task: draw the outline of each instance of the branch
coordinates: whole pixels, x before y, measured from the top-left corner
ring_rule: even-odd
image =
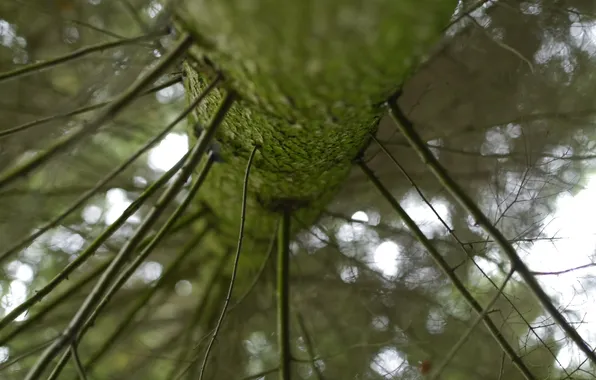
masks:
[[[92,134],[99,129],[107,122],[111,120],[121,111],[132,102],[133,102],[146,86],[155,81],[169,67],[181,56],[186,53],[192,42],[190,35],[185,34],[173,49],[159,61],[157,65],[143,75],[126,91],[115,99],[114,102],[94,119],[79,129],[69,134],[58,140],[44,151],[36,155],[17,166],[0,173],[0,189],[17,179],[21,178],[29,174],[39,167],[46,163],[52,157],[66,150],[86,137]]]
[[[63,332],[61,337],[51,346],[47,349],[27,375],[26,380],[32,380],[37,379],[54,357],[76,336],[91,313],[93,308],[100,300],[103,294],[107,291],[113,276],[118,273],[140,241],[165,210],[166,206],[173,200],[197,165],[209,146],[217,128],[221,123],[235,99],[234,94],[228,94],[223,100],[209,127],[204,130],[183,166],[179,175],[162,194],[134,234],[122,248],[98,282],[76,314]]]
[[[279,230],[278,241],[277,274],[277,332],[279,356],[280,361],[279,376],[279,380],[291,380],[291,366],[290,331],[290,289],[289,284],[290,278],[290,266],[289,268],[290,256],[291,224],[291,213],[289,209],[284,209]]]
[[[106,184],[121,173],[143,154],[149,150],[169,133],[177,124],[188,116],[194,109],[211,91],[219,80],[218,76],[206,89],[201,96],[197,97],[189,106],[159,133],[138,150],[130,157],[101,180],[92,188],[85,192],[78,198],[65,210],[60,214],[47,222],[30,235],[10,247],[5,251],[0,254],[0,262],[18,250],[31,243],[36,239],[47,231],[56,226],[69,215],[76,210],[99,191],[101,191]]]
[[[500,247],[510,260],[512,268],[518,272],[543,306],[564,331],[577,345],[592,362],[596,364],[596,355],[575,329],[567,322],[565,318],[552,303],[550,299],[517,253],[515,249],[500,231],[491,222],[460,186],[453,180],[415,131],[412,124],[397,106],[395,99],[391,99],[388,103],[391,116],[395,121],[397,127],[430,170],[445,188],[470,214],[476,221]]]
[[[128,330],[126,329],[134,319],[137,314],[151,299],[157,292],[170,278],[176,269],[178,269],[183,260],[190,254],[197,245],[201,243],[206,234],[209,230],[209,226],[199,233],[185,245],[178,255],[172,260],[164,271],[162,276],[158,279],[156,283],[150,287],[126,316],[121,319],[119,325],[105,341],[103,344],[84,365],[85,371],[90,371],[92,367],[109,349],[116,341],[121,334]],[[89,321],[93,320],[91,317]]]
[[[49,122],[58,120],[85,113],[104,107],[115,101],[118,98],[114,98],[106,101],[95,104],[89,105],[72,110],[38,119],[7,129],[0,130],[0,139],[4,138],[8,136]],[[141,96],[156,92],[180,82],[183,76],[177,75],[175,77],[159,85],[153,87],[141,93]]]
[[[481,315],[484,310],[459,279],[449,265],[403,208],[399,204],[397,201],[363,161],[357,162],[363,171],[401,218],[406,226],[410,229],[416,238],[426,249],[434,260],[437,265],[452,282],[456,288],[462,295],[471,308]],[[534,376],[493,322],[489,317],[485,315],[483,321],[495,339],[527,380],[535,380]]]
[[[385,153],[395,164],[402,173],[416,190],[422,199],[433,212],[447,230],[451,236],[457,243],[467,258],[471,260],[473,264],[498,291],[499,287],[495,283],[476,262],[466,246],[466,243],[463,243],[456,234],[439,215],[410,176],[394,157],[385,147],[382,143],[373,136],[373,138]],[[517,312],[520,317],[540,342],[544,343],[542,338],[534,330],[534,329],[515,305],[504,293],[503,296],[509,303],[513,309]],[[549,346],[545,344],[545,346],[551,354],[556,362],[560,364],[556,354],[551,350]],[[472,244],[468,243],[469,246],[473,249]],[[566,372],[563,365],[560,366]]]
[[[479,314],[476,319],[464,334],[460,338],[452,348],[444,360],[439,366],[429,380],[436,380],[455,356],[459,350],[467,341],[472,333],[481,321],[485,318],[492,309],[493,306],[502,294],[504,289],[514,272],[512,269],[506,277],[493,298],[484,309],[482,313]]]
[[[316,357],[313,345],[312,340],[308,332],[304,323],[304,319],[300,313],[297,313],[297,318],[302,334],[304,338],[305,346],[313,372],[315,374],[316,380],[322,380],[324,379],[320,369],[316,364]]]
[[[72,357],[73,357],[74,362],[79,378],[79,380],[87,380],[86,372],[85,371],[81,362],[79,355],[78,356],[77,344],[76,342],[72,342],[70,346],[70,350],[66,352],[70,352]]]
[[[88,46],[74,51],[66,55],[29,65],[13,70],[4,73],[0,73],[0,83],[11,80],[63,64],[92,53],[99,52],[109,49],[125,45],[132,44],[143,41],[153,39],[159,36],[165,35],[164,31],[153,33],[136,37]]]
[[[542,276],[551,275],[559,275],[569,273],[574,271],[583,269],[596,266],[596,263],[591,263],[583,265],[576,267],[567,269],[559,271],[548,272],[532,271],[531,273],[536,276],[538,275]]]
[[[254,147],[248,161],[244,181],[242,200],[239,237],[233,266],[232,277],[222,311],[216,325],[215,331],[212,336],[206,351],[199,375],[199,380],[203,379],[204,374],[211,350],[213,346],[218,333],[221,328],[230,301],[232,296],[242,246],[244,234],[244,230],[246,215],[246,210],[248,191],[248,184],[250,171],[254,157],[259,146],[254,146]]]
[[[142,193],[135,201],[131,203],[118,219],[113,223],[71,262],[46,285],[41,289],[37,291],[29,298],[14,309],[0,320],[0,331],[20,315],[48,294],[94,254],[101,245],[133,215],[144,203],[147,199],[151,196],[176,174],[188,156],[186,154],[181,160]]]

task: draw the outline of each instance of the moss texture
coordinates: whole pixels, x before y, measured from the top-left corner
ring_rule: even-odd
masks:
[[[177,16],[180,27],[192,34],[197,42],[192,52],[195,62],[207,62],[225,75],[225,86],[238,92],[240,100],[233,106],[215,138],[223,161],[215,165],[201,192],[201,198],[212,208],[220,222],[220,233],[237,235],[243,179],[248,157],[255,144],[260,147],[255,158],[249,184],[250,191],[246,224],[247,249],[263,249],[278,220],[277,210],[280,204],[292,204],[297,210],[294,217],[309,226],[330,201],[347,176],[354,160],[367,145],[384,111],[383,102],[400,86],[421,56],[440,35],[456,6],[456,0],[186,0],[178,4]],[[187,63],[185,67],[189,97],[193,98],[207,85],[208,76]],[[210,95],[193,116],[193,120],[207,124],[225,90],[219,89]]]

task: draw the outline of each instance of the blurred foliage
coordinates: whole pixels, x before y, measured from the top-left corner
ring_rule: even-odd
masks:
[[[556,241],[543,232],[561,194],[576,194],[586,185],[593,168],[595,40],[596,2],[585,0],[541,0],[525,1],[461,1],[445,36],[405,85],[400,104],[441,162],[523,254],[539,241]],[[418,362],[440,363],[477,316],[360,170],[355,168],[340,192],[314,226],[293,220],[304,229],[293,239],[291,265],[291,323],[294,377],[305,379],[421,379]],[[0,82],[0,171],[13,166],[94,117],[98,110],[70,116],[71,111],[111,99],[123,91],[173,45],[176,36],[164,33],[139,41],[134,38],[163,30],[167,8],[159,1],[136,0],[42,1],[0,1],[0,73],[87,47],[129,38],[133,41],[13,80]],[[228,288],[231,257],[221,254],[217,242],[234,247],[237,237],[224,234],[206,204],[193,204],[179,223],[116,295],[77,347],[89,379],[175,379],[183,368],[190,368],[183,378],[196,379]],[[67,153],[54,158],[36,173],[0,191],[0,252],[10,247],[59,214],[158,133],[187,106],[183,86],[179,83],[140,97],[101,130]],[[364,159],[417,222],[479,303],[487,306],[510,267],[500,250],[443,190],[388,119],[382,119],[377,136],[439,212],[464,247],[456,242],[385,153],[372,141]],[[6,313],[42,288],[110,225],[123,209],[163,174],[149,153],[142,156],[106,184],[81,207],[35,241],[2,261],[0,308]],[[205,378],[274,379],[279,360],[276,336],[275,257],[268,251],[234,291],[226,318],[211,353]],[[0,378],[23,379],[45,346],[65,328],[111,258],[119,251],[154,205],[158,195],[153,195],[78,269],[23,316],[0,331]],[[594,378],[594,364],[556,363],[557,353],[571,345],[516,275],[488,314],[537,379],[552,378]],[[443,380],[523,378],[483,325],[479,325],[442,375]],[[575,322],[582,319],[583,310],[566,309],[565,300],[552,299]],[[59,378],[76,379],[78,373],[71,357]],[[68,114],[10,134],[2,132],[42,119]],[[155,85],[181,77],[181,67],[175,66]],[[379,251],[390,257],[392,250],[399,252],[394,262],[379,257]],[[156,233],[167,218],[161,217],[151,232]],[[173,132],[186,137],[183,122]],[[579,280],[589,290],[592,278]],[[169,215],[177,205],[169,205],[164,215]],[[391,270],[381,271],[381,261]]]

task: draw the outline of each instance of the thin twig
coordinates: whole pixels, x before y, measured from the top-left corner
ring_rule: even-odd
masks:
[[[499,371],[499,375],[498,380],[502,380],[502,378],[504,371],[505,357],[505,353],[503,352],[501,356],[501,359]]]
[[[263,261],[252,282],[247,288],[244,294],[241,295],[233,305],[228,308],[228,314],[230,313],[243,302],[254,289],[258,283],[266,268],[268,261],[272,257],[274,252],[276,248],[277,236],[279,225],[275,229],[274,233],[270,241],[267,255]]]
[[[225,96],[209,126],[202,133],[183,166],[180,174],[163,193],[133,235],[122,248],[86,299],[60,337],[52,346],[47,349],[27,375],[26,380],[32,380],[37,379],[54,357],[76,336],[96,305],[107,290],[114,275],[119,272],[141,240],[164,211],[167,205],[174,199],[208,148],[217,128],[221,123],[235,99],[234,94],[230,93]]]
[[[596,365],[596,355],[580,335],[568,322],[551,301],[549,297],[532,274],[529,269],[517,253],[515,249],[498,228],[494,227],[488,218],[457,183],[453,179],[435,157],[416,132],[411,122],[401,111],[397,105],[395,99],[391,99],[388,103],[391,115],[395,121],[397,127],[430,170],[444,187],[457,201],[461,206],[465,208],[476,221],[499,246],[509,259],[513,269],[517,271],[546,310],[589,359]]]
[[[4,138],[10,135],[21,132],[40,125],[50,122],[89,112],[106,106],[115,101],[117,97],[95,104],[85,106],[72,110],[37,119],[8,129],[4,129],[0,130],[0,139]],[[176,76],[141,93],[141,96],[151,94],[180,82],[182,78],[181,74]]]
[[[305,346],[313,372],[317,380],[325,380],[319,368],[316,364],[316,355],[314,349],[312,340],[306,328],[302,314],[297,311],[296,315],[301,331],[301,333],[304,339]]]
[[[427,198],[405,169],[386,148],[375,136],[371,134],[371,138],[376,142],[383,151],[398,168],[408,181],[413,187],[424,202],[432,211],[440,222],[446,229],[456,240],[463,248],[463,243],[453,234],[453,230],[451,228],[443,219],[438,213],[432,204]],[[464,247],[464,251],[467,253]]]
[[[231,255],[227,253],[220,256],[215,269],[209,272],[209,277],[202,288],[205,289],[202,294],[194,309],[193,314],[189,321],[189,323],[185,328],[186,333],[184,341],[178,346],[182,349],[179,355],[178,362],[190,362],[181,372],[178,366],[173,367],[167,379],[179,379],[192,368],[199,358],[199,354],[189,360],[185,359],[190,355],[186,347],[191,347],[191,343],[195,335],[195,331],[201,329],[200,320],[205,317],[203,311],[216,286],[216,282],[220,279],[222,273]],[[199,341],[195,346],[196,350],[204,340],[209,337],[213,330],[212,330],[199,339]],[[212,297],[217,297],[217,293],[216,295]],[[175,374],[180,373],[179,376]]]
[[[596,266],[596,263],[591,263],[583,265],[576,267],[558,271],[548,272],[532,271],[531,273],[536,276],[537,276],[559,275],[569,273],[575,271],[584,269]]]
[[[151,241],[125,270],[120,274],[106,294],[102,298],[88,320],[85,325],[89,326],[93,325],[98,315],[117,291],[122,287],[160,242],[164,239],[166,235],[171,229],[178,219],[186,210],[204,182],[214,162],[213,155],[214,154],[210,153],[207,160],[198,177],[182,201],[164,224],[155,235]],[[84,326],[79,335],[78,339],[82,338],[85,328]],[[199,236],[207,232],[206,228]]]
[[[432,205],[427,199],[419,188],[405,170],[394,157],[385,147],[382,143],[373,136],[373,138],[390,159],[393,161],[402,173],[416,190],[421,198],[434,213],[438,219],[448,231],[450,235],[456,242],[467,257],[471,260],[473,264],[488,281],[497,289],[499,288],[484,271],[480,265],[476,262],[466,246],[466,244],[471,246],[471,243],[465,243],[461,241],[453,229],[451,229],[448,225],[440,216]],[[509,303],[513,309],[517,312],[520,317],[540,342],[544,343],[542,338],[535,331],[514,303],[508,298],[506,294],[502,295]],[[545,345],[555,360],[560,364],[556,354],[546,345]],[[565,372],[564,366],[561,366]]]
[[[234,304],[228,307],[227,311],[227,315],[230,315],[248,296],[255,288],[264,272],[269,260],[273,255],[276,249],[278,226],[277,226],[269,244],[268,252],[252,282],[248,287],[244,294],[243,294],[236,300]],[[171,375],[167,378],[179,379],[188,372],[197,360],[199,356],[198,355],[192,359],[187,367],[182,370],[178,376]],[[223,261],[214,274],[206,284],[205,288],[211,290],[223,266]],[[202,341],[211,335],[216,330],[213,328],[204,335],[195,346],[194,349],[198,349]],[[204,298],[199,304],[201,306],[196,309],[197,316],[202,310],[202,306],[206,302]],[[181,355],[179,361],[184,362],[185,355]],[[188,346],[188,344],[183,344],[182,347]],[[193,334],[189,334],[188,337],[191,338]],[[176,368],[174,372],[178,372]],[[225,255],[227,258],[229,255]]]
[[[472,324],[456,343],[452,348],[443,361],[436,369],[429,379],[432,380],[436,380],[455,356],[459,350],[467,341],[480,322],[485,318],[492,309],[493,306],[501,296],[504,289],[514,272],[511,269],[493,298],[479,315],[475,319]]]
[[[162,276],[152,285],[138,301],[125,317],[121,318],[118,326],[106,340],[103,344],[84,365],[84,370],[89,371],[92,367],[109,349],[116,341],[121,334],[125,332],[130,324],[141,309],[148,304],[151,299],[157,292],[175,272],[186,257],[193,252],[195,247],[200,244],[211,228],[206,227],[192,239],[181,249],[179,254],[173,259],[165,269]]]
[[[35,347],[15,356],[11,355],[12,359],[4,363],[0,364],[0,372],[15,364],[25,358],[33,355],[42,350],[53,342],[55,338],[52,338],[43,343],[40,344]]]
[[[0,331],[4,328],[11,322],[37,302],[47,295],[57,286],[79,267],[91,257],[104,242],[128,220],[144,203],[151,196],[173,177],[181,167],[188,156],[186,155],[168,171],[149,187],[125,209],[121,216],[115,221],[71,262],[47,284],[39,290],[34,292],[34,294],[3,317],[0,321]]]
[[[407,213],[387,189],[364,162],[357,162],[363,171],[383,196],[390,204],[416,238],[425,248],[434,260],[437,265],[442,271],[451,281],[469,305],[476,313],[481,314],[484,309],[472,295],[455,274],[446,261]],[[494,323],[488,316],[484,316],[483,321],[497,342],[519,369],[523,376],[528,380],[535,380],[535,377]]]
[[[87,380],[87,377],[79,356],[78,354],[77,345],[75,341],[73,341],[70,346],[70,352],[74,362],[79,378],[79,380]]]
[[[202,94],[198,97],[179,115],[160,132],[132,155],[128,159],[102,179],[95,186],[84,193],[78,198],[65,210],[60,214],[41,226],[29,236],[13,245],[0,254],[0,262],[23,247],[31,243],[45,232],[59,224],[65,218],[77,209],[104,187],[111,180],[121,173],[137,159],[165,137],[178,123],[186,118],[194,109],[211,91],[215,86],[219,80],[219,75],[205,90]]]
[[[476,26],[482,30],[486,37],[502,48],[510,52],[516,56],[521,60],[527,64],[531,72],[531,73],[535,74],[535,70],[533,64],[522,54],[518,50],[499,40],[490,34],[475,18],[468,14],[465,16],[470,19]]]
[[[251,166],[258,147],[259,146],[255,146],[252,151],[248,160],[244,180],[241,211],[240,227],[236,253],[233,266],[232,275],[224,305],[209,343],[204,357],[199,376],[199,380],[202,380],[204,375],[211,351],[224,320],[227,309],[232,296],[235,280],[237,273],[239,260],[244,236],[244,229],[246,214],[246,210],[248,191],[248,184]]]
[[[17,326],[6,335],[0,338],[0,346],[4,346],[13,338],[26,331],[48,313],[57,309],[57,307],[77,292],[83,289],[89,283],[96,278],[106,269],[109,264],[109,260],[106,260],[87,274],[82,278],[76,282],[64,292],[46,304],[44,304],[44,307],[36,313],[17,325]]]
[[[0,74],[0,83],[34,73],[42,71],[79,58],[92,53],[99,52],[121,46],[135,44],[138,42],[154,39],[161,35],[166,35],[163,31],[156,33],[146,34],[141,36],[125,39],[107,42],[89,46],[76,50],[68,54],[48,60],[32,64]]]
[[[129,89],[119,96],[94,119],[76,131],[69,133],[42,152],[36,155],[17,166],[0,173],[0,189],[17,179],[24,177],[45,163],[54,156],[66,150],[86,137],[92,134],[107,122],[113,119],[116,115],[137,98],[144,88],[156,80],[181,56],[186,53],[192,42],[190,35],[185,34],[173,49],[159,61],[157,65],[140,77]]]
[[[284,209],[278,233],[277,279],[277,332],[279,356],[280,360],[279,375],[279,380],[291,380],[291,367],[290,324],[290,289],[289,285],[290,277],[290,250],[291,228],[291,213],[289,209]]]

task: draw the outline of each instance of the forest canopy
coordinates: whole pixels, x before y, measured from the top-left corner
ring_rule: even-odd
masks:
[[[324,1],[224,0],[0,1],[0,379],[444,379],[588,379],[595,376],[595,336],[590,326],[594,293],[595,195],[593,135],[596,3],[586,0],[459,0],[334,0]]]

